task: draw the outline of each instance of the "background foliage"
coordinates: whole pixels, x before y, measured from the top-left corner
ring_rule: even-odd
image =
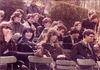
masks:
[[[73,26],[74,22],[77,21],[81,21],[86,18],[87,18],[88,9],[82,8],[78,6],[72,4],[66,3],[68,2],[59,1],[54,5],[52,6],[49,12],[50,12],[50,16],[52,20],[59,20],[63,21],[65,25],[68,29],[72,26]],[[99,11],[98,14],[100,14]]]
[[[5,18],[4,16],[5,20],[9,20],[10,19],[10,15],[17,9],[23,9],[23,11],[25,7],[24,4],[23,0],[0,0],[0,9],[5,11]]]

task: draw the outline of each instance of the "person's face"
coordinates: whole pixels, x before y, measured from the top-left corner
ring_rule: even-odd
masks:
[[[46,8],[40,8],[40,12],[43,13],[44,13],[44,9]]]
[[[38,22],[39,18],[39,15],[35,15],[37,16],[34,16],[33,20],[35,21],[33,22]]]
[[[94,38],[94,35],[92,34],[91,33],[88,37],[86,34],[85,38],[87,41],[88,42],[92,42]]]
[[[9,27],[5,27],[2,29],[4,36],[11,35],[12,33],[12,29],[9,28]]]
[[[21,22],[22,15],[18,16],[20,17],[16,17],[14,18],[14,22]]]
[[[94,21],[92,22],[98,23],[99,22],[98,18],[96,18],[92,20]]]
[[[51,23],[49,22],[45,23],[44,22],[44,27],[49,28],[51,25]]]
[[[73,33],[74,38],[78,39],[79,35],[79,33],[75,33],[74,35]]]
[[[0,15],[0,21],[4,20],[3,19],[3,15]]]
[[[33,23],[33,18],[31,16],[28,20],[29,23]]]
[[[33,6],[36,5],[36,1],[32,1],[31,5]]]
[[[31,39],[31,38],[33,34],[32,32],[27,32],[26,31],[25,36],[27,39]]]
[[[81,29],[81,24],[77,24],[79,25],[75,27],[79,30]]]
[[[58,36],[63,35],[65,30],[63,29],[59,30],[58,28],[57,33],[58,31]]]
[[[52,42],[55,42],[57,40],[57,36],[56,35],[52,35],[50,38],[51,43]]]

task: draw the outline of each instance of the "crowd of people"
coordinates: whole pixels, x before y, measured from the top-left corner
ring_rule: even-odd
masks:
[[[28,67],[28,56],[30,55],[40,57],[52,57],[54,61],[54,62],[59,59],[66,60],[72,60],[76,61],[78,59],[92,59],[95,61],[100,60],[100,33],[99,20],[98,16],[95,11],[91,10],[88,13],[88,18],[87,18],[82,21],[76,21],[73,26],[69,29],[64,25],[62,21],[58,20],[59,21],[54,21],[50,18],[45,15],[43,9],[41,12],[40,9],[35,5],[36,1],[37,0],[33,0],[31,3],[31,5],[26,9],[27,13],[26,17],[23,17],[24,11],[21,9],[17,9],[11,16],[10,20],[8,21],[3,21],[3,16],[4,18],[5,12],[2,10],[0,10],[0,56],[14,56],[19,60],[23,61],[25,66],[26,66],[26,70]],[[71,50],[70,54],[70,58],[64,54],[62,49],[67,49]],[[15,69],[17,69],[17,63],[19,62],[17,62],[13,65],[15,65]],[[8,64],[8,69],[10,65],[11,64]],[[32,67],[33,69],[35,68],[33,67]],[[25,18],[27,19],[24,19]]]

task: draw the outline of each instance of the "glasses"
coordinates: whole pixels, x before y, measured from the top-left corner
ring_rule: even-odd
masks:
[[[95,36],[88,36],[92,38]]]

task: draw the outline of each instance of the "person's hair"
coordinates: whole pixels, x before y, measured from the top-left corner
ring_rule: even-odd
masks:
[[[50,27],[61,26],[63,26],[67,29],[61,20],[57,20],[59,21],[53,21],[53,22]]]
[[[34,37],[34,30],[31,28],[25,28],[23,31],[22,37],[25,38],[26,38],[25,35],[25,33],[30,32],[32,33],[32,37],[28,40],[32,41]]]
[[[92,15],[92,14],[96,14],[97,13],[93,10],[89,10],[88,13],[88,17]]]
[[[33,0],[30,2],[36,2],[38,0]]]
[[[38,13],[34,13],[33,16],[34,18],[36,15],[40,16],[40,14]]]
[[[20,17],[18,16],[23,15],[21,13],[16,11],[17,12],[14,12],[11,16],[11,20],[14,20],[15,17]]]
[[[94,35],[94,31],[90,29],[86,29],[83,33],[83,35],[84,39],[87,34],[88,37],[91,33],[92,34]]]
[[[21,9],[16,9],[16,12],[20,12],[23,16],[24,15],[24,11]]]
[[[5,13],[3,10],[0,10],[0,14],[3,18]]]
[[[73,34],[80,33],[78,32],[80,31],[75,28],[73,28],[70,32],[71,36]]]
[[[96,18],[97,18],[99,17],[95,14],[92,14],[90,20],[92,20]]]
[[[5,28],[8,28],[12,30],[12,28],[10,24],[9,23],[9,22],[4,21],[0,23],[0,42],[4,42],[4,37],[3,30],[1,29]]]
[[[49,18],[47,17],[43,19],[42,22],[43,24],[48,22],[52,23],[52,20]]]
[[[40,42],[41,47],[42,45],[42,44],[46,43],[50,43],[50,40],[51,36],[58,36],[58,34],[56,30],[52,29],[50,29],[47,34],[44,40]],[[57,47],[61,47],[60,46],[58,39],[58,37],[55,42],[55,46]]]
[[[82,23],[80,21],[76,21],[74,24],[74,27],[79,25],[80,24]]]
[[[64,29],[64,31],[67,31],[67,27],[66,29],[65,25],[61,24],[59,25],[57,25],[57,30],[60,30]]]
[[[53,27],[58,25],[58,21],[53,21],[50,27]]]
[[[33,14],[29,13],[31,14],[27,14],[26,19],[28,19],[32,17],[33,18],[34,17]]]

